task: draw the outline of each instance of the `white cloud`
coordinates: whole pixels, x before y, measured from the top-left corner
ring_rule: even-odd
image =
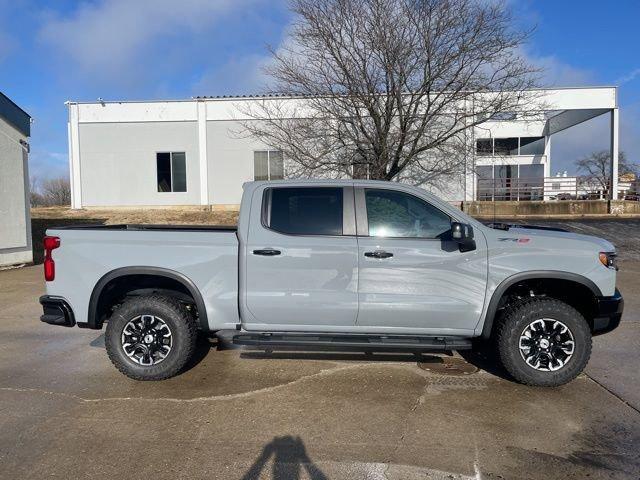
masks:
[[[221,20],[222,16],[233,10],[246,7],[252,0],[149,0],[134,1],[126,0],[102,0],[94,3],[79,3],[77,8],[67,16],[52,14],[45,22],[39,34],[39,39],[53,48],[55,52],[64,58],[67,69],[66,74],[74,76],[79,73],[93,79],[116,83],[123,78],[146,77],[144,70],[148,67],[149,55],[163,56],[157,49],[168,41],[205,30]],[[183,56],[188,58],[188,52]]]
[[[242,57],[233,58],[224,64],[206,72],[192,86],[193,96],[201,96],[259,94],[267,92],[268,79],[263,70],[271,61],[270,56],[256,55],[249,55]]]
[[[615,80],[615,85],[622,85],[630,82],[634,80],[639,77],[640,77],[640,68],[636,68],[625,75]]]
[[[536,56],[526,52],[523,56],[527,60],[534,66],[541,69],[541,80],[544,87],[557,87],[578,86],[595,85],[595,76],[591,71],[575,67],[560,60],[556,57],[552,55],[548,56]]]

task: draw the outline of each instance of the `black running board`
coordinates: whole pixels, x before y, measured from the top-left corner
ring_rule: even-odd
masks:
[[[309,350],[366,351],[415,352],[461,350],[467,350],[472,348],[471,338],[434,336],[380,335],[317,334],[293,333],[238,333],[233,338],[233,344],[254,347],[260,349],[283,350],[293,350],[300,349]]]

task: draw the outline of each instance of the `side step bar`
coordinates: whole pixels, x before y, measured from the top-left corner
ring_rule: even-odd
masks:
[[[434,351],[464,350],[471,349],[472,343],[470,338],[440,336],[436,337],[397,335],[364,335],[330,334],[280,333],[239,333],[233,336],[233,344],[254,347],[258,349],[289,350],[301,349],[308,350],[369,351],[413,352]]]

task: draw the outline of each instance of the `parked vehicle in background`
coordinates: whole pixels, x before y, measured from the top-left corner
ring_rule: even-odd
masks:
[[[214,227],[118,225],[51,228],[45,237],[47,294],[40,299],[44,309],[43,322],[99,330],[106,324],[106,346],[110,359],[121,372],[137,380],[161,380],[180,373],[193,354],[198,332],[232,338],[235,344],[267,349],[385,350],[410,352],[464,350],[489,342],[512,377],[524,384],[554,386],[570,381],[583,370],[590,356],[592,335],[608,332],[619,325],[624,303],[616,287],[615,246],[600,238],[547,229],[495,225],[489,228],[421,189],[391,182],[359,181],[276,181],[247,183],[244,188],[238,227]]]

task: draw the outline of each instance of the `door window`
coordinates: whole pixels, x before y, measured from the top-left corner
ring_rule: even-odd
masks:
[[[451,218],[443,212],[424,201],[410,194],[384,189],[367,189],[365,193],[369,236],[388,237],[431,238],[440,238],[451,230]]]
[[[267,227],[282,233],[301,235],[343,235],[343,188],[307,187],[300,188],[274,188],[267,190],[268,199],[270,195],[270,206],[267,210]]]

